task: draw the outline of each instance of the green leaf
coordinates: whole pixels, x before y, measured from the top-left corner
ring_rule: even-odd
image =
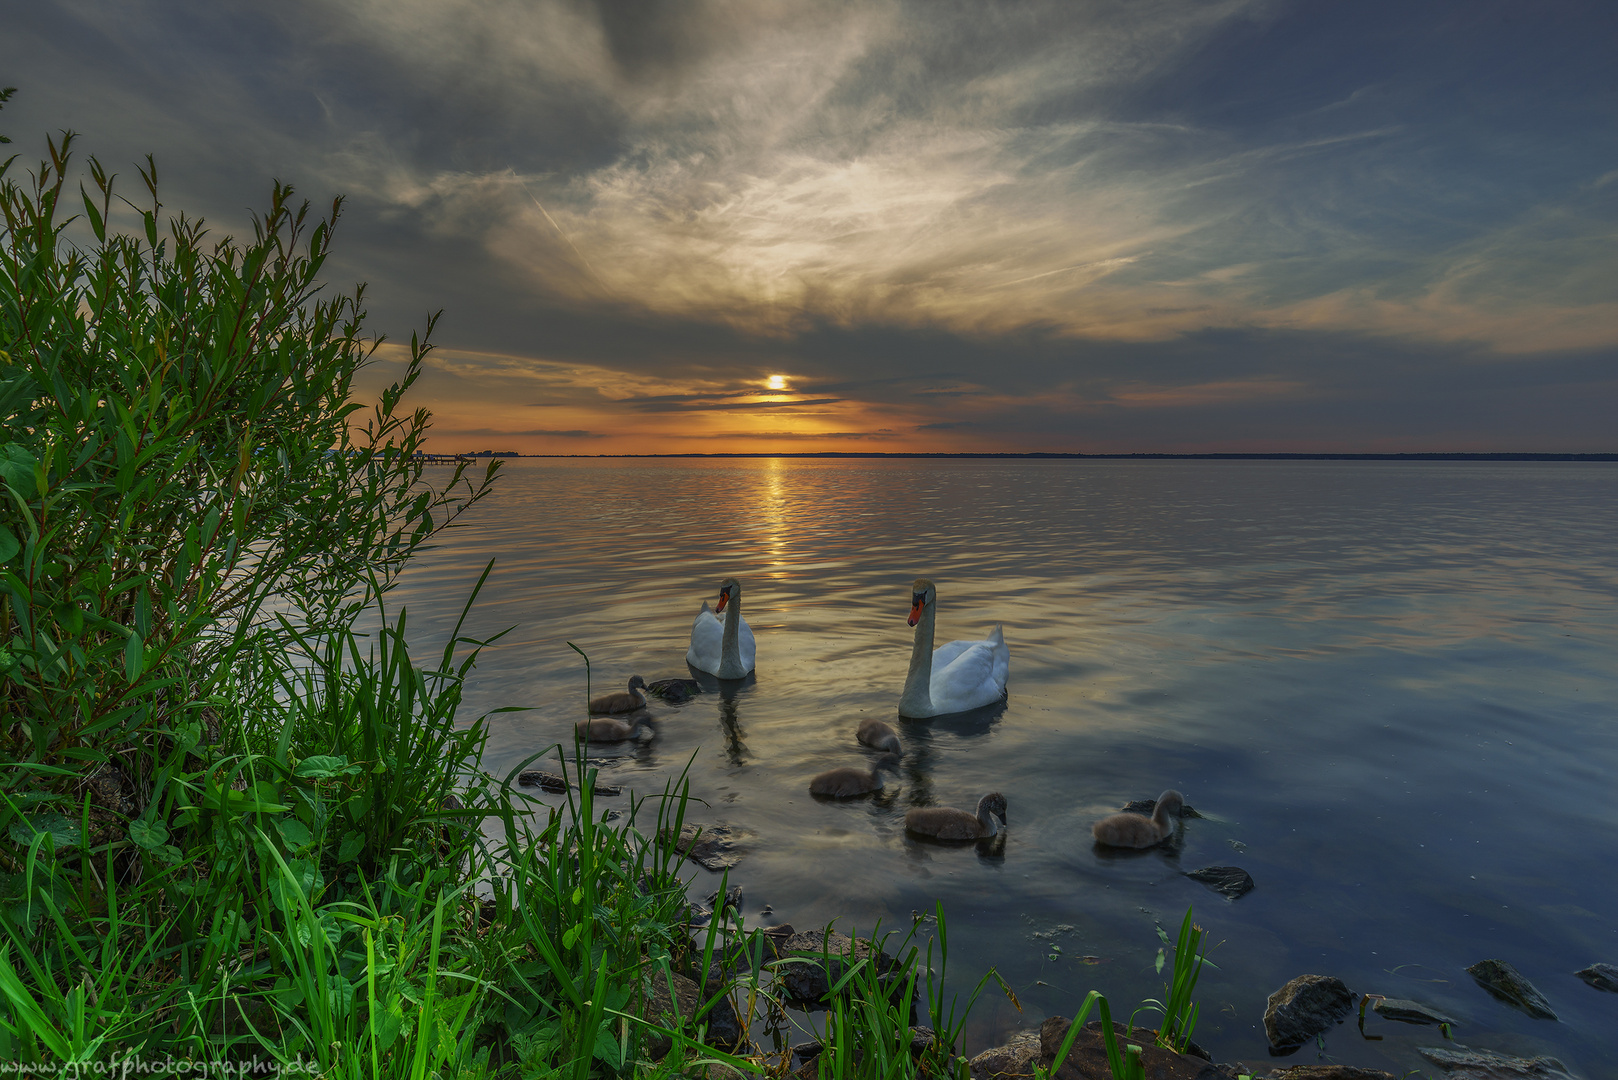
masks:
[[[1165,950],[1161,948],[1157,952],[1155,960],[1155,967],[1156,973],[1161,974],[1165,964]]]
[[[9,528],[0,523],[0,563],[9,562],[21,548],[21,544]]]
[[[387,1006],[371,1017],[371,1025],[379,1048],[384,1050],[391,1046],[400,1034],[404,1024],[404,1018],[401,1003],[396,999],[389,1002]]]
[[[124,662],[126,678],[130,684],[135,683],[144,669],[145,652],[144,645],[140,633],[131,630],[124,649]]]
[[[50,835],[58,849],[78,846],[82,840],[79,822],[60,813],[48,812],[19,820],[10,826],[9,835],[14,842],[25,847],[32,843],[34,836],[41,833]]]
[[[578,938],[582,928],[582,923],[571,927],[565,931],[562,937],[562,942],[564,949],[571,949]]]
[[[283,839],[291,850],[296,851],[301,850],[309,844],[312,838],[309,829],[300,822],[294,819],[278,819],[276,825]]]
[[[294,776],[303,778],[326,779],[357,772],[357,767],[350,766],[346,757],[339,755],[315,755],[301,761],[293,771]]]
[[[351,861],[357,857],[364,848],[365,840],[363,834],[357,831],[349,831],[344,836],[340,844],[338,852],[338,862],[343,863]]]
[[[156,851],[165,845],[169,837],[169,833],[164,823],[160,821],[148,821],[144,819],[136,819],[129,824],[129,836],[138,846],[149,851]]]

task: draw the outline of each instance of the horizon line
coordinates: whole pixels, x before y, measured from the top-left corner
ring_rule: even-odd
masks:
[[[1061,459],[1242,460],[1463,460],[1502,461],[1618,461],[1618,452],[1194,452],[1183,453],[1163,452],[1101,453],[1062,452],[887,452],[865,451],[777,452],[719,452],[583,454],[525,453],[486,450],[440,454],[426,453],[424,457],[614,458],[632,459],[689,458],[917,458],[974,459]]]

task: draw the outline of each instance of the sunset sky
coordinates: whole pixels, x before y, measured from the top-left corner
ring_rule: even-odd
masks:
[[[890,3],[355,0],[346,3],[0,0],[0,84],[20,88],[0,122],[25,160],[41,156],[45,132],[69,127],[136,193],[135,161],[155,153],[169,204],[238,234],[276,176],[314,200],[349,197],[328,273],[336,286],[367,280],[374,327],[399,342],[440,307],[439,349],[415,399],[437,414],[433,449],[577,453],[771,451],[1616,451],[1618,436],[1618,3],[1055,0]]]

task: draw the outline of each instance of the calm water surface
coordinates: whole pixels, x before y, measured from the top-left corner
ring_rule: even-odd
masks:
[[[1421,1000],[1459,1019],[1459,1042],[1518,1054],[1551,1053],[1591,1077],[1612,1075],[1618,1052],[1618,996],[1592,990],[1571,974],[1594,961],[1618,963],[1618,811],[1611,793],[1618,752],[1618,465],[1557,463],[979,461],[965,460],[524,460],[507,463],[498,494],[408,573],[392,602],[406,604],[419,642],[442,641],[487,559],[497,563],[468,627],[476,635],[517,628],[484,655],[469,691],[468,718],[507,704],[532,708],[493,717],[487,769],[498,774],[569,733],[583,694],[583,666],[565,639],[590,652],[599,693],[629,678],[683,676],[691,616],[727,575],[742,580],[744,612],[758,639],[757,675],[677,708],[660,706],[656,741],[618,752],[603,778],[651,794],[691,758],[697,818],[751,833],[732,881],[744,886],[748,923],[903,927],[941,898],[950,920],[951,976],[964,987],[996,965],[1024,1006],[985,997],[968,1035],[974,1050],[1075,1006],[1092,987],[1127,1005],[1159,994],[1157,925],[1174,932],[1188,904],[1218,944],[1200,981],[1197,1038],[1219,1060],[1265,1060],[1265,996],[1298,973],[1336,974],[1353,990]],[[1003,623],[1012,654],[1008,701],[975,713],[911,723],[894,716],[910,653],[910,581],[923,575],[939,586],[938,644]],[[1088,839],[1093,819],[1172,785],[1207,817],[1188,822],[1183,850],[1110,857]],[[902,769],[882,797],[838,804],[809,797],[808,777],[834,765],[871,763],[853,728],[868,715],[893,720],[906,747]],[[1010,828],[1000,853],[907,839],[901,819],[912,805],[972,806],[989,789],[1007,794]],[[1443,1044],[1436,1030],[1374,1020],[1328,1034],[1323,1059],[1404,1071],[1424,1065],[1414,1047]],[[1549,997],[1562,1021],[1533,1020],[1487,997],[1462,969],[1487,956],[1511,961]],[[1257,889],[1231,903],[1180,874],[1210,864],[1249,870]],[[719,878],[691,865],[699,897]],[[1312,1044],[1288,1063],[1318,1059]]]

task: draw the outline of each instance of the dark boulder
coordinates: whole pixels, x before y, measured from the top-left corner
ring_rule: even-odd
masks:
[[[544,791],[557,794],[566,793],[569,787],[568,781],[561,775],[541,770],[525,770],[518,774],[518,784],[525,786],[536,786]],[[597,782],[593,788],[593,794],[603,796],[615,796],[621,794],[621,788]]]
[[[1228,866],[1211,866],[1185,873],[1187,877],[1202,883],[1232,901],[1251,891],[1254,887],[1253,879],[1246,871],[1238,867]]]
[[[1556,1014],[1542,994],[1509,963],[1496,959],[1484,959],[1466,969],[1480,986],[1496,998],[1519,1009],[1536,1018],[1554,1020],[1558,1019]]]
[[[1273,1072],[1263,1080],[1399,1080],[1392,1074],[1384,1071],[1344,1065],[1320,1065],[1313,1064],[1296,1066]]]
[[[733,867],[739,863],[745,855],[735,847],[742,835],[741,831],[726,825],[702,826],[688,823],[683,826],[677,836],[672,835],[671,830],[664,830],[662,835],[665,840],[672,839],[676,849],[707,869],[717,871]]]
[[[732,1049],[741,1046],[745,1033],[729,998],[715,991],[705,994],[695,981],[678,974],[659,970],[647,976],[648,1003],[641,1015],[650,1022],[666,1028],[677,1028],[683,1021],[694,1034],[697,1027],[707,1026],[703,1042],[722,1049]],[[660,1060],[672,1049],[672,1037],[663,1033],[647,1032],[646,1053],[654,1060]],[[710,998],[713,1005],[699,1016],[698,1012]]]
[[[1405,999],[1382,998],[1374,1001],[1371,1007],[1374,1012],[1388,1019],[1410,1024],[1429,1025],[1447,1024],[1455,1025],[1457,1021],[1421,1003]]]
[[[695,698],[700,692],[700,685],[696,680],[683,678],[671,678],[657,681],[646,685],[647,692],[671,704],[683,704]]]
[[[1273,1050],[1282,1051],[1293,1049],[1325,1032],[1348,1016],[1354,1009],[1354,996],[1338,978],[1318,975],[1303,975],[1291,980],[1269,996],[1264,1019],[1265,1030]]]
[[[1546,1057],[1522,1058],[1458,1046],[1447,1048],[1419,1047],[1418,1052],[1431,1063],[1444,1070],[1446,1080],[1576,1080],[1558,1059]]]
[[[1154,813],[1156,805],[1156,799],[1147,799],[1145,800],[1133,800],[1120,809],[1124,812],[1136,813],[1150,816]],[[1179,817],[1183,819],[1192,818],[1202,818],[1201,814],[1188,804],[1182,804]]]
[[[1610,992],[1618,992],[1618,966],[1604,963],[1595,963],[1575,974],[1593,988]]]
[[[1125,1054],[1126,1043],[1142,1047],[1141,1062],[1146,1080],[1230,1080],[1231,1074],[1201,1057],[1180,1054],[1155,1045],[1155,1032],[1141,1028],[1126,1029],[1115,1023],[1114,1030],[1120,1052]],[[1100,1021],[1087,1024],[1075,1037],[1069,1052],[1055,1075],[1055,1080],[1113,1080],[1105,1048],[1105,1039]],[[1049,1071],[1072,1026],[1070,1019],[1056,1016],[1046,1019],[1040,1027],[1039,1066]]]
[[[791,935],[780,946],[781,958],[776,967],[777,984],[788,999],[797,1002],[819,1002],[825,998],[833,984],[840,980],[852,964],[870,957],[879,975],[893,967],[895,961],[868,940],[851,938],[838,932],[810,931]]]
[[[1040,1033],[1036,1030],[1023,1030],[1012,1035],[1005,1044],[984,1051],[970,1059],[969,1065],[973,1080],[1014,1080],[1034,1075],[1036,1063],[1040,1056]]]

